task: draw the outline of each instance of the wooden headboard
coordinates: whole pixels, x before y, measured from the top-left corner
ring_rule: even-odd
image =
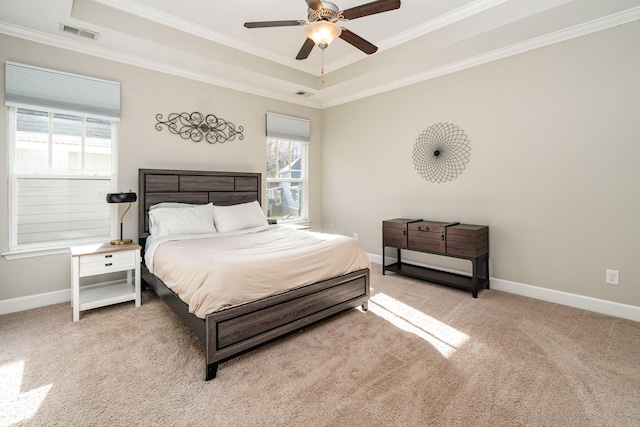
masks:
[[[216,205],[231,205],[255,201],[261,202],[261,173],[198,171],[149,169],[139,169],[138,232],[141,245],[149,234],[149,221],[148,217],[149,207],[159,202],[176,202],[198,204],[206,204],[210,202]]]

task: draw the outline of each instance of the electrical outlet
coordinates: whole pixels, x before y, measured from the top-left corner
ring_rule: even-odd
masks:
[[[606,272],[606,283],[608,284],[615,285],[619,285],[619,271],[617,270],[613,270],[607,269]]]
[[[357,241],[358,241],[358,233],[353,233],[353,239]]]

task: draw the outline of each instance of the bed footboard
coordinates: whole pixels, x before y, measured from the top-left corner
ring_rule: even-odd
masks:
[[[366,310],[370,292],[370,283],[369,268],[357,271],[256,301],[236,306],[209,314],[206,319],[206,380],[213,379],[216,375],[218,364],[249,350],[349,308],[360,306]]]

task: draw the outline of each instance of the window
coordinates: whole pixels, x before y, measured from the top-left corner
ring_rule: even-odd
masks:
[[[267,138],[267,218],[286,221],[301,220],[306,219],[305,204],[305,185],[304,172],[306,168],[305,161],[306,145],[295,141]]]
[[[114,147],[115,123],[108,120],[22,108],[10,108],[11,129],[15,129],[10,138],[13,148],[11,190],[12,195],[11,236],[10,241],[11,249],[22,249],[65,244],[82,241],[107,240],[112,234],[111,206],[104,201],[106,194],[113,191]]]
[[[117,210],[105,200],[106,193],[115,192],[116,126],[120,112],[120,84],[6,61],[5,73],[5,103],[8,108],[9,190],[9,251],[18,253],[65,247],[71,244],[105,241],[115,235]]]
[[[309,140],[309,121],[292,117],[278,115],[273,113],[267,113],[266,165],[267,195],[267,215],[269,219],[275,219],[280,222],[295,221],[303,221],[308,219],[307,162],[307,151]]]

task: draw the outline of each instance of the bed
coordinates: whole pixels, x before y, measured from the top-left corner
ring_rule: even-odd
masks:
[[[141,273],[143,283],[153,289],[198,338],[205,345],[206,381],[215,378],[219,364],[247,351],[348,309],[361,306],[366,311],[370,292],[370,278],[368,266],[315,281],[245,302],[226,305],[200,316],[190,312],[190,305],[153,273],[153,267],[143,262]],[[260,203],[262,186],[260,173],[139,169],[139,211],[138,220],[139,242],[144,249],[150,236],[150,209],[161,203],[172,203],[202,205],[211,203],[216,206],[232,207]],[[259,229],[266,236],[276,232],[267,226]],[[256,277],[260,277],[261,270],[254,270]],[[150,254],[144,253],[143,260]]]

